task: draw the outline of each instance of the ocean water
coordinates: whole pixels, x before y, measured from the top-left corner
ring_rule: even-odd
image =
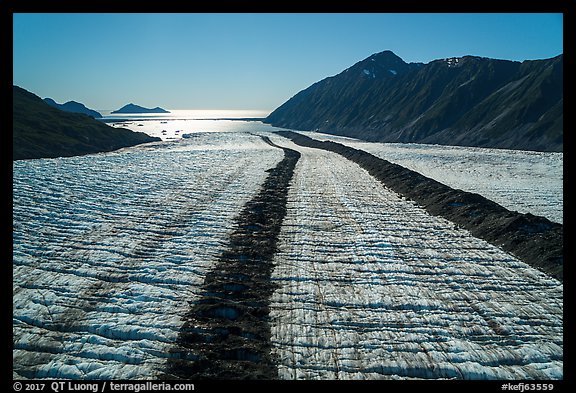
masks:
[[[126,128],[138,132],[144,132],[155,137],[159,137],[163,140],[174,140],[182,138],[183,134],[192,133],[215,132],[250,132],[279,130],[279,128],[270,126],[259,121],[248,121],[240,119],[265,118],[270,111],[260,110],[172,110],[168,109],[171,113],[163,114],[113,114],[109,111],[99,111],[103,116],[103,121],[114,127]]]

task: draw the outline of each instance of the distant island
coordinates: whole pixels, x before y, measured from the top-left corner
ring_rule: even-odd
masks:
[[[374,54],[344,70],[339,74],[322,80],[299,92],[271,113],[264,122],[279,127],[300,130],[308,130],[340,135],[376,142],[420,143],[561,152],[563,148],[563,55],[547,59],[518,62],[473,56],[455,57],[435,60],[427,64],[405,62],[390,50]]]
[[[39,97],[32,93],[18,86],[13,86],[13,145],[12,154],[13,160],[64,157],[111,151],[144,143],[162,140],[140,132],[134,132],[127,129],[111,127],[84,114],[67,112],[52,107]]]
[[[146,108],[141,106],[130,103],[115,111],[110,112],[113,114],[118,113],[124,114],[133,113],[170,113],[170,112],[162,108],[158,107],[150,109],[151,108]]]
[[[53,107],[61,110],[67,112],[78,113],[82,113],[87,115],[93,118],[102,118],[102,115],[98,112],[94,110],[87,108],[84,104],[74,101],[69,101],[63,104],[56,103],[53,99],[49,98],[43,98],[44,102]]]

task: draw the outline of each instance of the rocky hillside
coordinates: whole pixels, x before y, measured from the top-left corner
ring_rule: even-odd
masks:
[[[297,94],[270,114],[265,121],[275,126],[303,130],[312,130],[382,142],[407,142],[505,148],[544,151],[563,151],[563,54],[550,59],[517,62],[469,56],[436,60],[427,64],[407,63],[389,50],[373,55],[338,74],[318,82]]]
[[[142,133],[138,133],[125,129],[111,127],[84,114],[64,112],[49,105],[39,97],[17,86],[13,86],[13,159],[51,158],[55,157],[80,155],[114,150],[147,142],[161,140]]]

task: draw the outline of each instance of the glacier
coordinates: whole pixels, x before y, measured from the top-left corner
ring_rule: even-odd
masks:
[[[216,260],[232,227],[231,222],[237,212],[257,191],[269,168],[282,158],[282,153],[251,134],[209,133],[180,144],[158,143],[115,152],[81,157],[14,162],[13,232],[14,236],[13,281],[13,362],[15,378],[149,379],[162,372],[172,343],[176,340],[182,317],[207,271]]]
[[[323,141],[332,141],[365,151],[378,157],[403,166],[454,188],[476,193],[494,201],[511,210],[541,216],[558,223],[563,223],[563,153],[542,152],[470,147],[399,143],[377,143],[361,141],[356,139],[314,132],[298,131],[304,135]]]
[[[288,379],[405,379],[409,378],[458,379],[562,379],[562,323],[563,293],[562,284],[443,219],[431,216],[413,203],[388,190],[357,165],[334,153],[301,147],[285,141],[284,145],[301,152],[302,158],[297,165],[273,278],[281,284],[272,301],[273,338],[281,377]]]
[[[272,295],[270,307],[271,341],[280,379],[563,379],[563,285],[443,219],[431,216],[412,202],[393,193],[357,165],[334,153],[302,147],[272,132],[197,133],[194,138],[148,144],[112,152],[79,157],[17,161],[13,162],[13,378],[18,379],[153,379],[162,376],[189,306],[196,300],[207,272],[214,268],[234,228],[234,218],[259,191],[269,171],[283,159],[282,150],[266,144],[260,136],[265,135],[277,145],[301,153],[288,193],[287,213],[282,226],[271,279],[279,287]],[[445,183],[464,177],[457,171],[474,163],[487,191],[491,182],[523,170],[526,177],[534,167],[536,188],[521,187],[525,194],[518,199],[558,198],[555,178],[547,184],[539,180],[550,167],[534,165],[533,156],[518,154],[512,165],[509,151],[488,151],[492,168],[508,168],[489,177],[482,173],[482,159],[469,157],[465,148],[441,154],[432,146],[391,146],[338,140],[389,158],[396,151],[397,161],[446,176]],[[528,183],[520,179],[499,193],[515,198],[519,191],[513,186]],[[452,157],[453,172],[445,170],[442,154]]]

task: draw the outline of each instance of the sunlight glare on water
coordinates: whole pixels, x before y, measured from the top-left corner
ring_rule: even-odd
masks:
[[[109,111],[101,111],[104,120],[111,126],[125,128],[139,132],[144,132],[155,137],[159,137],[164,140],[181,139],[183,134],[206,132],[255,131],[270,131],[278,128],[256,121],[247,121],[241,119],[262,119],[268,115],[270,111],[260,110],[172,110],[168,109],[171,113],[151,113],[113,114]]]

